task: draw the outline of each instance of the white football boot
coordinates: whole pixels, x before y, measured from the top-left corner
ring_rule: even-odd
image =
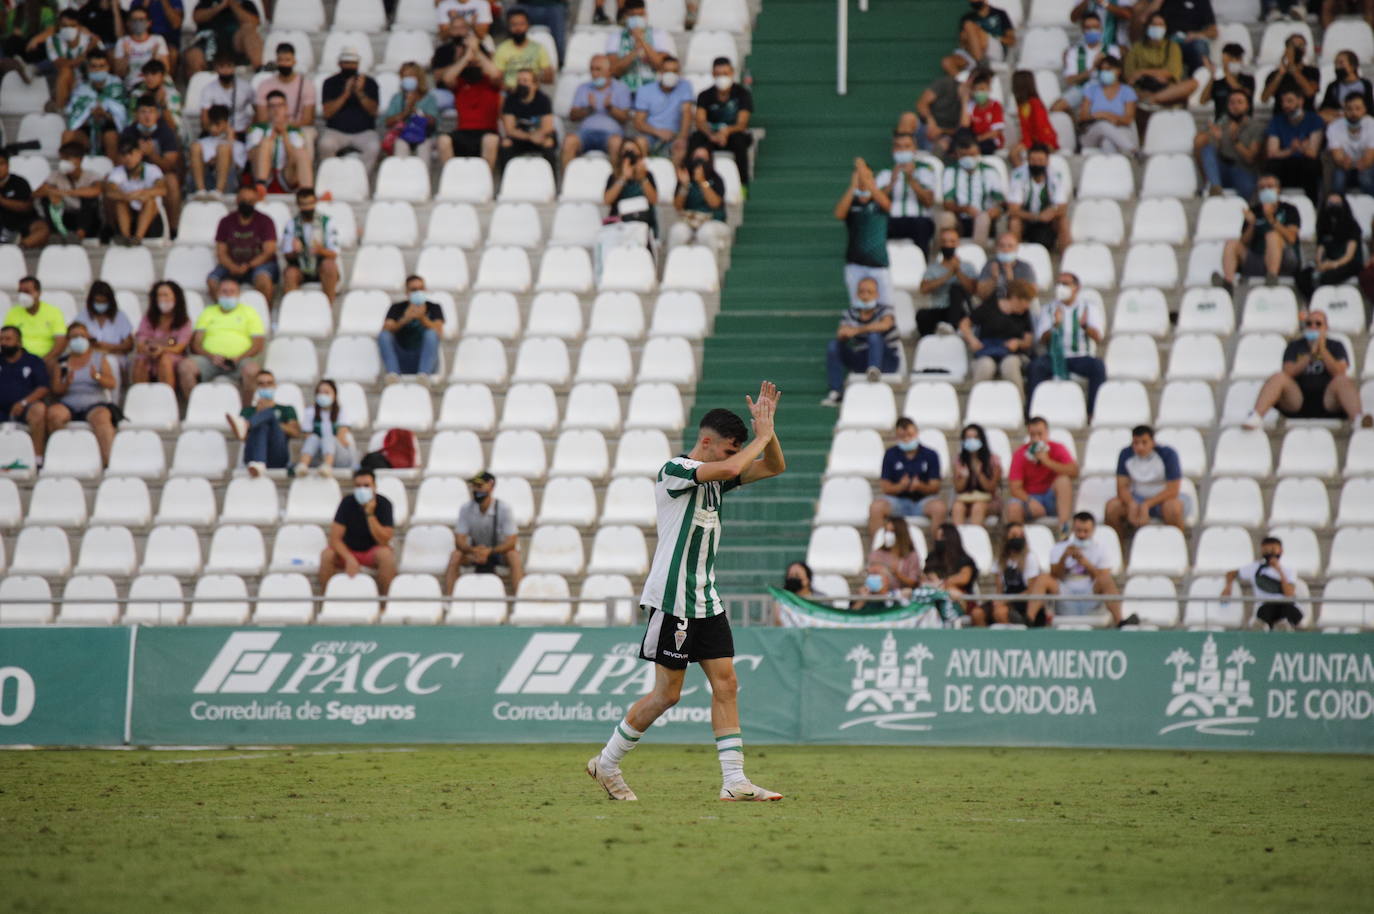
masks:
[[[719,799],[725,801],[774,801],[783,799],[783,795],[745,781],[722,786]]]
[[[605,789],[611,800],[637,801],[637,796],[627,785],[620,770],[609,772],[605,770],[598,753],[589,760],[586,767],[587,774],[601,786]]]

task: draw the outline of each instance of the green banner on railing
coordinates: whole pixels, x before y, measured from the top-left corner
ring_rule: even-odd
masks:
[[[1374,635],[1153,632],[976,631],[893,627],[889,629],[741,628],[735,632],[744,731],[753,743],[787,743],[1137,747],[1374,753]],[[639,629],[550,629],[427,627],[274,628],[140,628],[137,633],[133,675],[131,743],[199,745],[344,742],[599,742],[653,682],[653,666],[638,659]],[[123,740],[130,632],[123,629],[0,629],[0,744],[116,745]],[[710,736],[710,698],[703,675],[693,667],[681,700],[652,731],[654,741],[695,742]]]
[[[128,671],[131,631],[124,628],[0,628],[0,745],[119,745],[124,741],[128,691]]]

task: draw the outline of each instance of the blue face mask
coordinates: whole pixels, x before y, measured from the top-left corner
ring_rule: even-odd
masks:
[[[418,88],[418,79],[413,76],[401,77],[400,84],[401,89],[406,92],[415,92]]]
[[[268,387],[266,388],[259,388],[257,391],[257,398],[261,400],[275,400],[275,388]]]
[[[1160,41],[1166,36],[1166,26],[1151,25],[1147,29],[1147,37],[1153,41]]]
[[[973,171],[977,166],[980,160],[975,156],[961,156],[958,161],[960,167],[967,171]]]
[[[882,576],[876,573],[867,575],[865,579],[865,587],[872,593],[884,592],[884,580]]]
[[[1100,71],[1098,79],[1103,86],[1110,86],[1117,82],[1117,73],[1113,70],[1105,69]]]
[[[373,488],[366,486],[360,486],[354,489],[354,497],[360,505],[365,505],[373,499]]]
[[[111,74],[107,71],[91,71],[88,75],[88,79],[94,86],[101,87],[107,82]]]
[[[996,254],[996,258],[999,263],[1007,264],[1016,262],[1017,253],[1015,252],[998,251]]]
[[[1279,197],[1278,191],[1272,188],[1261,188],[1258,193],[1258,200],[1263,204],[1272,204],[1277,202]]]
[[[413,305],[423,305],[427,302],[427,297],[424,290],[415,290],[409,293],[408,298],[409,303]]]
[[[110,307],[110,302],[102,300],[98,300],[93,302],[92,303],[92,308],[95,313],[104,313],[108,311]]]
[[[151,135],[156,131],[157,125],[155,124],[149,125],[141,123],[136,124],[139,132],[145,135]]]
[[[626,18],[625,24],[628,29],[635,30],[641,30],[646,28],[647,24],[646,17],[640,16],[631,16]]]
[[[982,443],[980,439],[976,438],[969,439],[964,439],[962,445],[964,450],[970,452],[976,452],[982,450]]]
[[[233,310],[237,305],[237,300],[238,299],[226,296],[220,296],[218,299],[219,306],[225,311]]]
[[[908,441],[898,440],[897,444],[904,452],[913,452],[918,449],[920,445],[919,438],[913,438]]]
[[[608,79],[602,76],[594,77],[591,81],[593,86],[598,89],[604,88],[607,85]]]
[[[1102,40],[1102,32],[1099,30],[1093,30],[1083,32],[1083,39],[1086,45],[1095,46]]]
[[[1320,332],[1313,329],[1308,329],[1303,332],[1304,339],[1310,343],[1316,342],[1320,337]]]

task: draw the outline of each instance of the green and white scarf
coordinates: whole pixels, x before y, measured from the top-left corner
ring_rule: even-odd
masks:
[[[651,65],[642,59],[638,59],[619,79],[634,93],[643,85],[654,80],[656,76]],[[635,46],[635,41],[630,29],[624,27],[619,37],[619,52],[618,56],[623,57],[633,53]],[[651,27],[646,27],[645,32],[646,41],[652,45],[653,32]]]

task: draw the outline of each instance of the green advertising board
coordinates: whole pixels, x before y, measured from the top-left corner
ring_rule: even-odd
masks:
[[[1079,746],[1374,753],[1374,636],[1219,632],[1035,632],[892,628],[740,628],[734,633],[745,730],[752,743]],[[129,742],[142,745],[186,745],[425,742],[599,742],[653,682],[653,666],[638,659],[639,629],[402,627],[168,628],[136,630]],[[0,743],[98,746],[123,742],[131,632],[123,629],[0,629]],[[681,700],[651,731],[654,741],[695,742],[710,739],[710,696],[703,675],[693,667]]]
[[[123,628],[47,628],[0,628],[0,745],[121,745],[125,739],[131,630]]]

